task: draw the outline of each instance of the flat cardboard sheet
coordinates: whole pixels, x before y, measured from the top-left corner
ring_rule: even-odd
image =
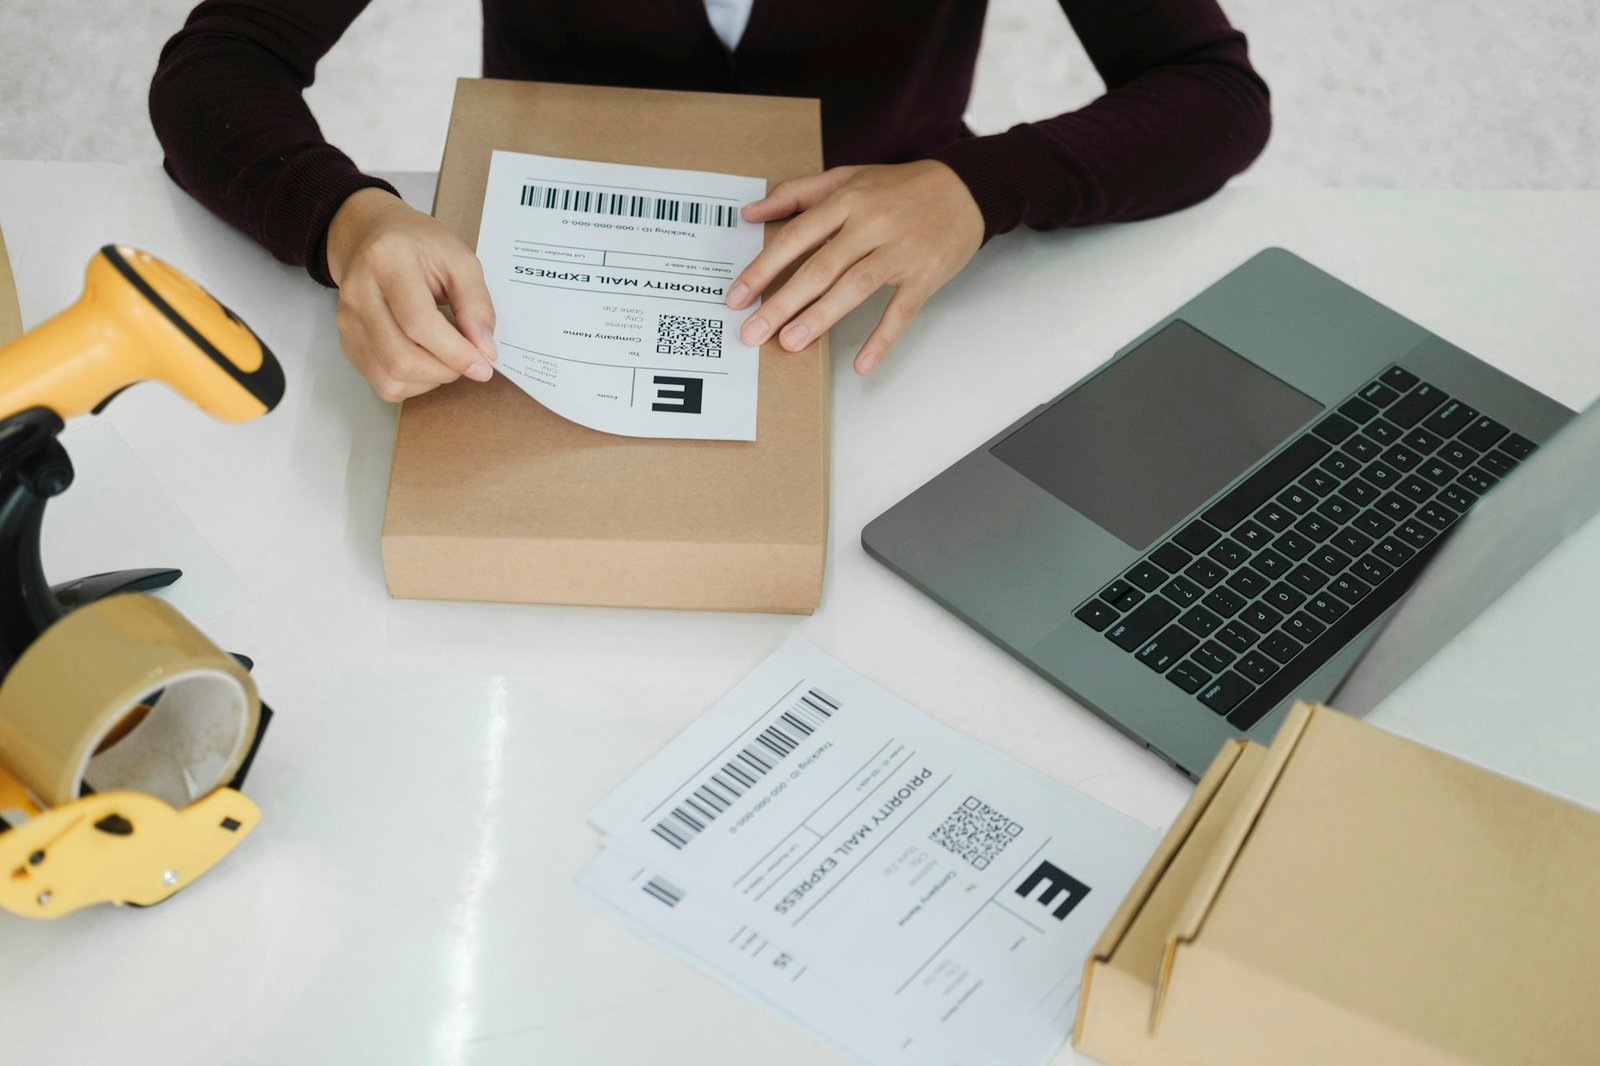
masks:
[[[826,337],[793,355],[770,343],[762,348],[756,442],[632,439],[592,431],[550,413],[507,381],[461,382],[404,403],[399,421],[382,542],[385,572],[392,595],[406,597],[809,613],[820,601],[826,533],[829,381]],[[461,79],[458,89],[433,212],[471,247],[476,241],[491,152],[500,149],[611,162],[756,175],[773,183],[821,169],[819,105],[812,100]]]
[[[1091,957],[1075,1040],[1083,1050],[1115,1066],[1177,1064],[1323,1066],[1354,1061],[1425,1064],[1595,1062],[1600,1037],[1600,815],[1324,708],[1301,706],[1287,719],[1271,749],[1231,743],[1210,771]]]

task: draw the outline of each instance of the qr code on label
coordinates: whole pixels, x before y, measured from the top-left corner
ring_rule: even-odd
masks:
[[[723,344],[723,324],[721,319],[662,314],[659,318],[656,351],[660,354],[695,357],[721,358]]]
[[[984,869],[1024,830],[1021,825],[974,797],[969,796],[930,835],[930,839],[978,869]]]

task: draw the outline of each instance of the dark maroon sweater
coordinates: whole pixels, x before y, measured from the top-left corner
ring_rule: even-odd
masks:
[[[1080,110],[988,136],[972,137],[963,124],[985,12],[982,0],[756,0],[739,47],[730,54],[711,29],[702,0],[483,0],[485,77],[821,98],[826,165],[941,159],[963,179],[983,213],[986,238],[1023,224],[1045,228],[1141,218],[1187,206],[1211,194],[1260,154],[1270,127],[1267,87],[1249,65],[1244,37],[1231,27],[1214,0],[1059,0],[1107,87],[1107,94]],[[326,285],[325,233],[336,209],[356,189],[387,184],[360,172],[347,156],[325,142],[301,95],[314,69],[369,0],[204,0],[163,50],[150,92],[150,110],[170,175],[188,192],[287,262],[304,265]]]

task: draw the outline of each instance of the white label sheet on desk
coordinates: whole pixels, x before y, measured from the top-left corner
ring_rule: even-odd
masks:
[[[724,304],[732,279],[762,250],[763,227],[740,218],[739,207],[766,195],[764,178],[622,165],[495,151],[491,161],[477,248],[496,313],[497,369],[549,409],[593,429],[629,436],[690,439],[755,440],[759,352],[738,340],[738,328],[750,309],[735,312]]]
[[[1084,958],[1155,845],[1154,832],[993,752],[917,711],[802,640],[791,640],[597,808],[591,818],[619,845],[686,893],[703,892],[715,908],[801,955],[818,975],[891,1027],[949,1063],[1043,1062],[1065,1036],[1065,1008],[1076,995]]]

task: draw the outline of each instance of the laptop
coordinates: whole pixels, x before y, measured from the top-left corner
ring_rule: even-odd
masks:
[[[1084,705],[1193,778],[1203,771],[1224,739],[1241,736],[1267,743],[1294,699],[1326,700],[1367,649],[1386,617],[1484,496],[1530,461],[1574,413],[1283,249],[1268,248],[1253,257],[1135,339],[1098,370],[1005,429],[864,527],[866,551]],[[1460,565],[1436,580],[1443,587],[1480,583],[1482,572]]]

